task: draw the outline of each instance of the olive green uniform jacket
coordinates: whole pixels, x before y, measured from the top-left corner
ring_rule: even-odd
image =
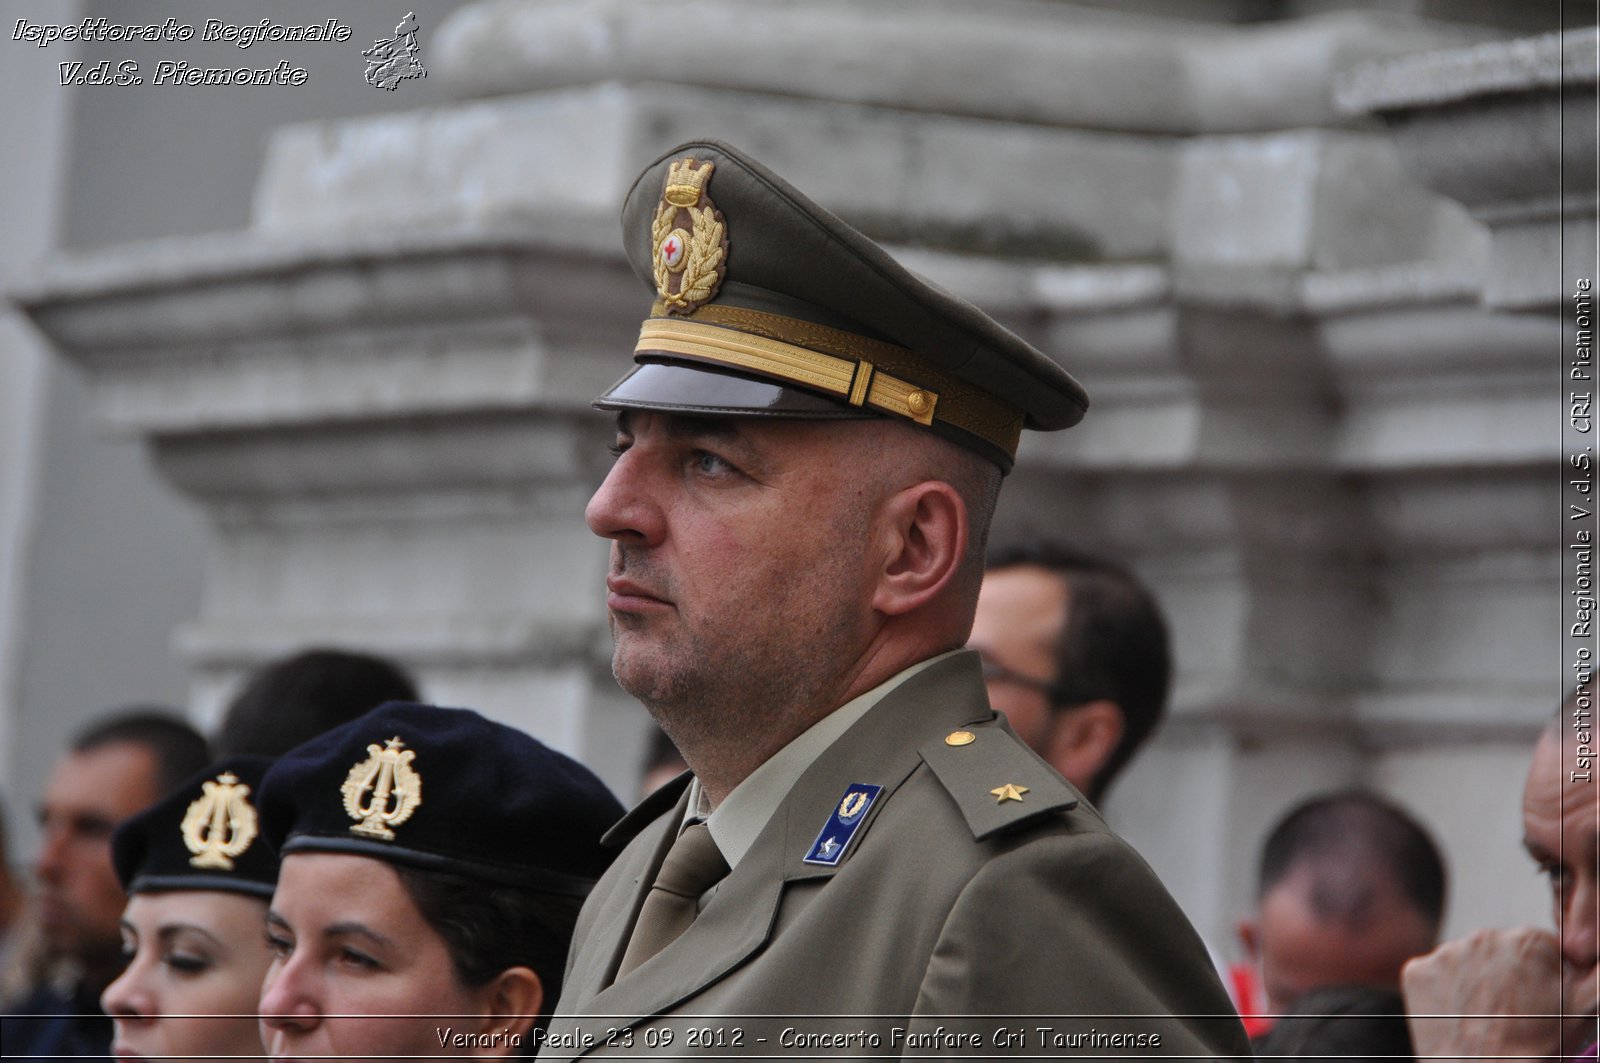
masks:
[[[738,867],[713,890],[691,928],[659,954],[612,983],[639,908],[684,817],[682,783],[651,796],[608,836],[631,840],[590,896],[578,922],[562,998],[541,1044],[541,1060],[566,1060],[588,1055],[981,1058],[1010,1055],[1146,1058],[1249,1056],[1246,1037],[1197,935],[1152,871],[1058,775],[1026,748],[989,707],[975,654],[961,654],[927,668],[891,691],[808,768]],[[804,862],[841,801],[858,783],[882,786],[834,868]],[[1022,800],[1002,800],[991,792],[1010,783]],[[964,744],[946,743],[959,730],[975,737]]]

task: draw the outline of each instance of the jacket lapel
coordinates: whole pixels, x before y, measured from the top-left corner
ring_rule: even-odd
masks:
[[[594,932],[599,942],[594,967],[586,971],[574,999],[586,1000],[581,1011],[621,1030],[659,1014],[710,986],[766,943],[773,924],[783,886],[781,846],[768,844],[766,834],[721,884],[689,929],[660,953],[613,983],[609,981],[625,950],[638,911],[682,820],[681,807],[677,815],[667,817],[663,831],[652,825],[648,859],[630,867],[628,884],[618,888],[632,903],[613,905],[604,926],[597,922]]]
[[[689,789],[685,783],[674,804],[664,803],[655,794],[635,808],[602,839],[603,844],[628,843],[602,883],[607,892],[597,900],[600,906],[579,947],[572,950],[578,962],[566,973],[561,999],[585,1002],[569,1014],[555,1015],[549,1025],[540,1057],[574,1059],[596,1044],[583,1045],[582,1036],[595,1034],[585,1017],[603,1014],[598,999],[611,981],[623,955],[640,908],[683,819]]]

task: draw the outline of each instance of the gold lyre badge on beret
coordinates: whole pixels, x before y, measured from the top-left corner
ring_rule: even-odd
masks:
[[[688,157],[670,163],[651,235],[654,258],[654,278],[662,307],[668,313],[689,314],[715,295],[724,277],[728,247],[725,220],[706,192],[715,164]]]
[[[382,840],[393,840],[395,835],[392,829],[410,818],[421,803],[421,778],[411,766],[417,751],[404,749],[402,739],[397,736],[390,739],[381,747],[374,743],[367,746],[368,758],[353,766],[341,787],[345,812],[358,822],[349,828],[353,833]]]
[[[233,870],[233,860],[245,852],[258,835],[257,813],[247,799],[252,789],[231,772],[224,772],[214,780],[202,783],[202,795],[190,804],[180,825],[181,834],[186,847],[193,855],[189,862],[195,868]]]

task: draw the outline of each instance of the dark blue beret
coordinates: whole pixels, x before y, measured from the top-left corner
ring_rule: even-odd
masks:
[[[298,746],[278,759],[264,781],[261,805],[264,832],[284,856],[309,851],[348,853],[530,890],[584,896],[609,863],[612,854],[598,842],[624,810],[600,780],[584,766],[526,734],[467,709],[390,702]]]
[[[156,803],[119,826],[112,837],[113,866],[128,893],[197,889],[229,891],[271,897],[279,868],[276,853],[262,835],[258,812],[260,784],[273,760],[266,756],[240,755],[219,760]]]

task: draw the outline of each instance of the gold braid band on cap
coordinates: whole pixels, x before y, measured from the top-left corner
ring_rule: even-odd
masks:
[[[676,316],[655,316],[643,323],[635,352],[669,354],[752,371],[835,395],[852,405],[870,407],[928,426],[938,421],[969,432],[1014,457],[1023,425],[1023,412],[921,360],[908,349],[807,321],[736,307],[713,305],[700,307],[691,320]],[[914,375],[921,384],[903,378]]]

